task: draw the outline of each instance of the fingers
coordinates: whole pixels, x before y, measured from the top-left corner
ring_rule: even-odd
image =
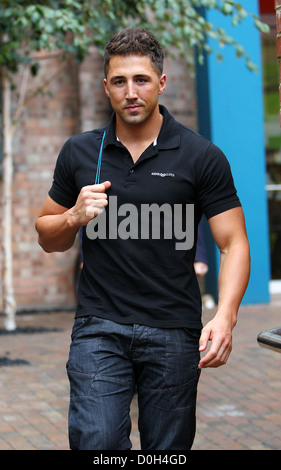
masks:
[[[219,331],[214,331],[208,328],[202,330],[201,337],[199,343],[199,351],[205,351],[207,347],[209,341],[211,341],[211,346],[209,350],[204,357],[202,357],[200,361],[198,366],[200,369],[210,367],[214,368],[226,364],[232,349],[232,336],[229,332]]]
[[[94,205],[98,207],[102,207],[106,206],[108,202],[107,199],[107,195],[104,193],[84,192],[82,195],[83,200],[86,210],[88,206]]]
[[[95,198],[99,198],[105,195],[105,191],[111,186],[111,182],[107,181],[102,183],[92,185],[84,186],[81,190],[81,194],[87,195],[90,197]]]
[[[210,335],[208,330],[203,329],[201,335],[199,342],[199,351],[204,351],[207,347]]]
[[[75,213],[79,219],[81,225],[85,225],[93,218],[101,214],[104,210],[104,209],[108,204],[108,200],[106,192],[105,192],[112,184],[108,181],[103,182],[103,183],[85,186],[81,190],[77,202],[75,206]]]
[[[205,368],[216,368],[226,364],[226,363],[228,359],[232,348],[227,344],[217,344],[213,342],[212,341],[212,345],[210,349],[206,355],[201,359],[198,366],[200,369]]]
[[[101,192],[107,190],[111,186],[111,182],[109,181],[105,181],[105,182],[88,186],[88,188],[92,188],[93,191],[96,191]]]

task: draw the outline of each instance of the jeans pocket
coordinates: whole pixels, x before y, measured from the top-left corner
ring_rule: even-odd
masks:
[[[197,386],[200,375],[200,369],[198,369],[198,365],[200,357],[198,341],[200,336],[200,329],[184,329],[172,332],[172,337],[169,333],[169,341],[167,344],[165,371],[165,378],[175,409],[186,408],[195,404],[197,393]]]
[[[197,388],[200,375],[200,371],[196,366],[193,370],[192,376],[189,381],[177,386],[171,386],[168,384],[169,391],[173,405],[175,410],[193,407],[195,406],[197,395]]]
[[[77,372],[72,371],[67,364],[67,373],[69,381],[70,387],[70,398],[78,397],[89,396],[94,378],[91,374],[85,374]]]
[[[68,360],[66,366],[71,388],[71,396],[87,396],[90,391],[92,383],[99,369],[100,357],[99,352],[100,348],[101,336],[98,328],[95,327],[94,320],[90,317],[85,317],[77,318],[73,328],[72,341],[70,347]]]
[[[72,330],[71,337],[72,342],[76,336],[83,327],[88,323],[91,318],[91,316],[82,316],[84,317],[79,317],[75,318]]]

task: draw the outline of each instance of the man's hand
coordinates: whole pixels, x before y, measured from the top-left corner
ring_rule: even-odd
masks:
[[[105,192],[112,184],[108,181],[102,183],[83,187],[77,199],[75,206],[69,210],[73,223],[79,226],[86,225],[95,217],[102,213],[104,209],[108,204],[107,195]]]
[[[232,332],[233,326],[227,321],[217,315],[203,328],[199,342],[199,351],[202,351],[206,350],[209,341],[211,341],[211,345],[210,349],[206,354],[200,361],[198,365],[199,369],[210,367],[216,368],[222,365],[226,364],[227,361],[232,349]]]
[[[36,229],[38,233],[38,239],[39,243],[44,250],[49,253],[54,252],[62,252],[67,250],[72,247],[79,229],[82,225],[86,225],[95,217],[100,214],[108,203],[105,192],[112,184],[108,181],[100,184],[87,186],[82,188],[76,202],[75,206],[69,209],[58,204],[48,195],[36,220]]]

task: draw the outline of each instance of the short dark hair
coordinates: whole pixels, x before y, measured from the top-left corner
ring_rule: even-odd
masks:
[[[149,56],[159,76],[161,76],[163,72],[164,55],[164,51],[160,44],[153,34],[148,31],[144,28],[131,27],[122,30],[113,35],[105,48],[104,57],[104,72],[106,77],[108,70],[110,58],[115,55],[144,55]]]

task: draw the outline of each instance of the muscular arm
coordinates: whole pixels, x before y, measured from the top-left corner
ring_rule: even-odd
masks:
[[[237,207],[213,217],[209,221],[212,234],[220,250],[219,289],[219,295],[217,312],[214,318],[203,328],[200,340],[200,350],[203,351],[207,348],[208,341],[212,341],[210,349],[202,359],[199,364],[199,368],[210,367],[218,367],[226,363],[232,348],[232,331],[237,321],[237,316],[239,307],[248,283],[250,272],[250,257],[249,246],[246,232],[243,212],[241,208]]]
[[[86,225],[94,217],[98,215],[107,204],[107,196],[105,192],[110,186],[110,182],[106,182],[101,184],[83,187],[77,199],[76,204],[72,208],[68,209],[58,204],[48,196],[47,197],[37,218],[35,226],[38,233],[38,241],[41,246],[46,252],[65,251],[69,249],[74,243],[77,232],[81,226]]]

